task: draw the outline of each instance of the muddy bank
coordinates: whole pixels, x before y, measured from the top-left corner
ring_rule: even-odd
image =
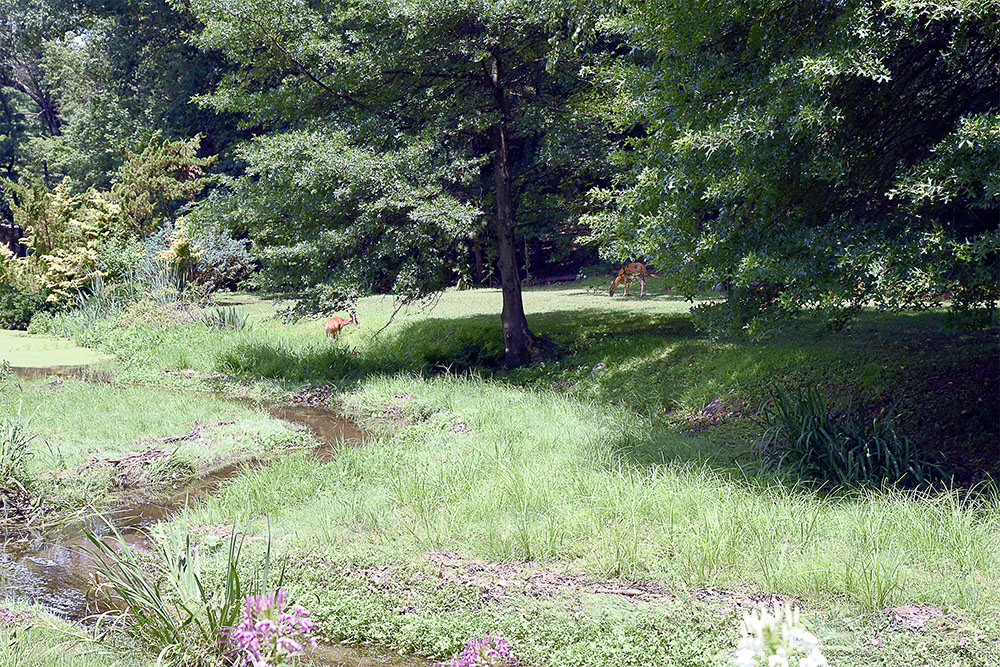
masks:
[[[190,503],[196,502],[218,489],[222,483],[251,463],[226,466],[189,483],[173,494],[157,501],[143,500],[122,506],[106,513],[91,515],[45,530],[11,529],[0,534],[0,599],[38,603],[56,615],[67,620],[80,621],[88,615],[86,593],[93,581],[94,563],[83,547],[91,546],[83,531],[109,538],[117,531],[122,542],[149,553],[151,546],[150,538],[144,529]]]
[[[85,531],[104,537],[119,532],[124,542],[140,550],[149,551],[151,545],[145,528],[165,519],[178,510],[213,493],[226,481],[247,468],[261,465],[265,463],[255,459],[229,464],[188,482],[164,497],[154,499],[142,498],[139,490],[127,501],[110,511],[84,517],[50,528],[37,529],[9,527],[0,534],[0,598],[39,603],[63,619],[79,621],[87,616],[86,592],[93,580],[94,564],[82,548],[89,545]],[[341,445],[360,445],[366,436],[361,429],[341,416],[323,408],[310,405],[282,405],[243,401],[246,407],[263,410],[312,434],[320,444],[312,452],[319,460],[330,460]]]
[[[167,496],[156,500],[137,499],[101,515],[92,515],[43,530],[11,529],[0,534],[0,601],[20,601],[39,604],[60,618],[78,622],[86,620],[95,610],[87,594],[94,580],[96,564],[85,549],[91,547],[85,531],[99,536],[114,545],[123,543],[148,554],[153,546],[146,529],[154,523],[167,519],[175,512],[216,492],[222,484],[248,467],[266,465],[265,461],[251,460],[228,465],[189,482]],[[320,460],[330,460],[340,446],[356,446],[364,443],[365,435],[359,427],[339,415],[316,405],[280,405],[257,402],[240,401],[244,406],[264,411],[311,433],[320,444],[311,452]],[[366,667],[389,665],[400,667],[427,666],[429,661],[411,656],[402,656],[381,648],[334,645],[321,645],[311,655],[312,664],[325,666]]]

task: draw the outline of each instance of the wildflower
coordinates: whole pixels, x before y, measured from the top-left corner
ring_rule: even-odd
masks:
[[[773,611],[755,611],[745,614],[741,624],[742,636],[738,643],[733,660],[735,667],[821,667],[828,667],[827,661],[820,651],[818,638],[806,629],[800,619],[800,610],[787,604],[774,603]]]
[[[316,640],[311,634],[315,624],[308,618],[309,612],[297,603],[289,608],[287,604],[287,594],[283,588],[263,595],[246,598],[243,617],[238,626],[230,631],[229,636],[238,664],[244,667],[276,667],[289,664],[291,658],[304,652],[306,644],[315,648]]]
[[[491,634],[484,634],[483,636],[470,638],[463,650],[456,656],[446,663],[438,663],[436,667],[496,667],[513,664],[513,652],[511,644],[505,639]]]
[[[828,663],[826,659],[818,649],[819,648],[814,648],[810,653],[810,654],[800,660],[800,667],[827,667]]]

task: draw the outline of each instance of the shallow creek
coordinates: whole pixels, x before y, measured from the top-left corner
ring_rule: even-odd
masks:
[[[158,501],[141,500],[98,515],[92,515],[43,531],[27,530],[0,531],[0,599],[36,602],[63,619],[82,622],[94,609],[88,609],[87,592],[93,582],[94,562],[82,548],[91,546],[84,533],[84,529],[111,541],[116,529],[124,542],[140,550],[148,551],[153,546],[145,529],[191,503],[196,502],[217,490],[221,484],[247,466],[262,463],[250,462],[226,466],[190,482]],[[244,402],[245,406],[264,410],[274,417],[308,429],[321,444],[313,451],[319,460],[330,460],[338,447],[364,442],[364,433],[354,424],[326,409],[309,406],[292,406]],[[320,645],[311,656],[311,664],[319,666],[366,667],[389,665],[397,667],[426,666],[429,662],[421,658],[403,656],[372,646]]]

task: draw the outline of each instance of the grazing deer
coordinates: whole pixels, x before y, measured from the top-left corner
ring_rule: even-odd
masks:
[[[326,337],[329,338],[333,335],[334,339],[345,326],[352,323],[356,326],[359,326],[357,315],[352,311],[349,319],[338,317],[334,317],[327,320],[325,327]]]
[[[640,282],[641,288],[640,296],[645,296],[646,278],[650,275],[654,275],[642,262],[635,262],[627,265],[621,268],[610,289],[609,294],[612,297],[618,285],[624,282],[624,295],[629,296],[629,281],[634,277]]]

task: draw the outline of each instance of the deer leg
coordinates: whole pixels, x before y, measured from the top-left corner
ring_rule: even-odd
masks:
[[[625,281],[624,296],[628,297],[629,295],[629,291],[630,279],[626,276]]]
[[[638,279],[641,285],[641,291],[640,296],[645,296],[646,290],[646,283],[645,279],[642,275],[638,275]]]

